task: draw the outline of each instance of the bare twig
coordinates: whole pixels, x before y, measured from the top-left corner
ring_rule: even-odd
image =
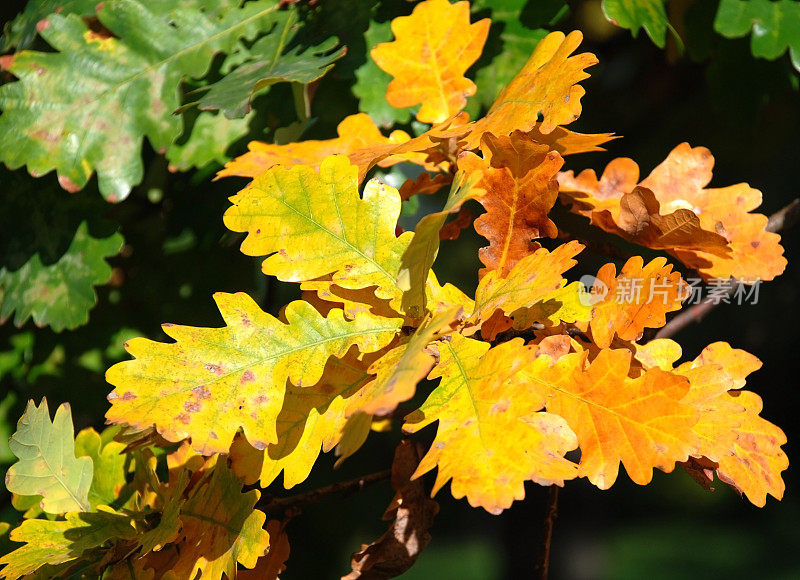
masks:
[[[259,503],[259,507],[266,508],[272,513],[279,511],[283,512],[306,505],[318,502],[330,496],[337,495],[349,495],[376,483],[391,479],[391,468],[350,480],[333,484],[303,493],[285,497],[265,497]]]
[[[559,487],[556,485],[550,485],[549,490],[547,507],[544,522],[542,544],[540,558],[537,567],[540,580],[547,580],[549,572],[550,554],[554,524],[557,516]]]
[[[735,279],[730,280],[727,294],[709,297],[704,301],[689,308],[673,318],[656,334],[654,338],[670,338],[688,326],[699,321],[718,305],[734,294],[739,284]],[[779,232],[790,228],[800,220],[800,199],[795,199],[789,204],[771,216],[765,229],[771,232]]]

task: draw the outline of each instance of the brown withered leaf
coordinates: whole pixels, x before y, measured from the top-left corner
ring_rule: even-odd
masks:
[[[392,467],[392,485],[396,493],[383,518],[392,521],[387,531],[374,543],[363,546],[361,551],[352,555],[352,572],[342,580],[354,580],[358,578],[366,580],[377,580],[397,577],[407,571],[416,561],[419,555],[431,539],[429,530],[439,509],[438,503],[428,497],[422,478],[411,480],[423,454],[420,444],[405,439],[397,447]]]

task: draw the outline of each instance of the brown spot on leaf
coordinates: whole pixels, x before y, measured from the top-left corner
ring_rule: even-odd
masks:
[[[259,395],[254,399],[254,403],[258,405],[262,405],[268,403],[270,399],[268,396],[263,395]]]
[[[222,375],[223,371],[220,365],[219,365],[208,363],[203,366],[204,369],[208,371],[217,375]]]
[[[754,248],[758,248],[760,245],[760,241],[756,240],[755,240],[751,242],[751,246]]]
[[[256,440],[252,442],[253,447],[258,450],[264,450],[267,446],[266,442]]]
[[[127,391],[122,395],[121,400],[126,401],[133,400],[137,398],[135,394],[130,391]]]
[[[177,419],[176,420],[184,424],[188,424],[190,421],[190,417],[188,413],[184,413],[175,418]]]
[[[211,393],[207,386],[201,385],[192,389],[192,391],[198,399],[206,399],[210,397]]]
[[[243,384],[254,381],[255,379],[254,375],[251,370],[246,370],[243,374],[241,378],[241,383]]]
[[[49,28],[50,24],[49,20],[45,19],[39,20],[36,25],[36,29],[39,34],[48,28]],[[58,11],[60,12],[60,8]]]
[[[200,411],[201,407],[201,406],[198,402],[194,401],[186,401],[184,404],[184,409],[190,413],[196,413]]]

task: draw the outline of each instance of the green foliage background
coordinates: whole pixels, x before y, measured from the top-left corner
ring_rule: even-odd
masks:
[[[91,67],[63,56],[81,43],[97,2],[33,0],[0,6],[5,29],[0,48],[7,53],[24,46],[40,52],[17,59],[10,72],[0,72],[0,180],[0,343],[0,457],[4,471],[14,458],[6,443],[28,399],[71,402],[76,429],[102,424],[108,390],[102,373],[125,356],[122,343],[133,335],[163,340],[162,321],[209,327],[220,323],[211,293],[245,290],[273,315],[296,291],[261,275],[258,261],[236,251],[240,239],[223,227],[221,215],[245,180],[211,181],[221,163],[245,151],[247,141],[332,137],[341,117],[362,110],[382,126],[417,130],[408,111],[389,108],[381,98],[389,78],[366,58],[371,47],[390,38],[388,21],[414,7],[403,0],[330,0],[290,13],[305,25],[295,28],[286,13],[249,18],[276,3],[264,0],[244,4],[222,0],[155,1],[146,5],[152,15],[168,14],[182,33],[166,48],[136,29],[136,0],[107,0],[98,21],[115,34],[120,53],[108,61],[97,50]],[[587,38],[584,48],[601,59],[584,85],[583,116],[571,129],[586,132],[614,131],[625,138],[609,143],[608,151],[570,160],[570,168],[601,168],[615,156],[631,156],[647,171],[681,141],[709,147],[716,157],[715,184],[747,181],[764,192],[763,213],[775,212],[798,194],[800,107],[797,72],[800,50],[800,2],[793,0],[649,1],[475,0],[474,16],[494,20],[484,55],[471,72],[481,90],[467,105],[471,115],[488,106],[547,31],[581,29]],[[706,493],[685,476],[659,477],[647,488],[622,481],[604,493],[579,480],[563,491],[554,545],[552,574],[554,578],[793,577],[800,574],[794,547],[800,541],[798,479],[790,468],[785,501],[756,509],[727,489]],[[757,306],[723,306],[679,337],[689,358],[705,344],[723,339],[762,358],[765,367],[752,378],[752,388],[765,398],[765,416],[788,432],[790,461],[797,461],[800,360],[797,356],[800,238],[795,230],[783,235],[790,267],[780,279],[762,286]],[[433,541],[407,578],[520,578],[528,575],[537,551],[545,490],[531,484],[527,499],[497,518],[442,495]],[[392,493],[386,485],[312,506],[291,523],[292,554],[285,578],[336,577],[348,569],[347,555],[383,532],[380,516]],[[103,100],[110,127],[91,126],[93,137],[78,152],[19,137],[38,118],[20,114],[21,77],[54,103],[103,89],[85,70],[124,63],[136,73],[139,60],[170,63],[161,73],[173,87],[156,98],[145,84]],[[335,472],[327,456],[297,492],[385,467],[390,438],[371,437],[364,449]],[[465,243],[441,246],[440,277],[470,291],[476,285],[478,237],[465,231]],[[209,33],[203,26],[230,29],[218,45],[187,49],[180,39]],[[275,29],[293,33],[277,50],[286,57],[264,68],[262,55],[275,52]],[[431,206],[404,208],[409,224],[443,200],[423,200]],[[296,83],[309,83],[325,72],[306,104]],[[15,516],[7,492],[1,491],[0,520]],[[38,66],[58,71],[46,84],[32,80]],[[85,124],[85,109],[52,121]],[[62,8],[39,37],[36,22]],[[76,159],[83,156],[100,174],[92,178]],[[206,11],[206,23],[190,15],[200,7]],[[609,23],[604,14],[633,31],[638,37]],[[600,232],[592,232],[600,242],[616,243]],[[62,189],[86,185],[73,195]],[[560,223],[579,220],[564,213]]]

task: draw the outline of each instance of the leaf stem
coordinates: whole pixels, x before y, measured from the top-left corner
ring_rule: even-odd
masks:
[[[266,496],[259,502],[259,506],[267,509],[273,513],[277,511],[286,511],[317,502],[334,495],[350,495],[376,483],[390,479],[392,472],[391,468],[381,471],[369,474],[350,480],[336,483],[303,493],[285,497],[276,497]]]
[[[733,295],[739,285],[735,279],[731,279],[726,296],[717,295],[706,298],[706,300],[687,309],[673,318],[656,334],[654,338],[670,338],[691,324],[702,320],[704,316],[729,297]],[[770,216],[766,227],[766,231],[777,233],[790,228],[800,221],[800,198],[794,200],[777,212]]]

